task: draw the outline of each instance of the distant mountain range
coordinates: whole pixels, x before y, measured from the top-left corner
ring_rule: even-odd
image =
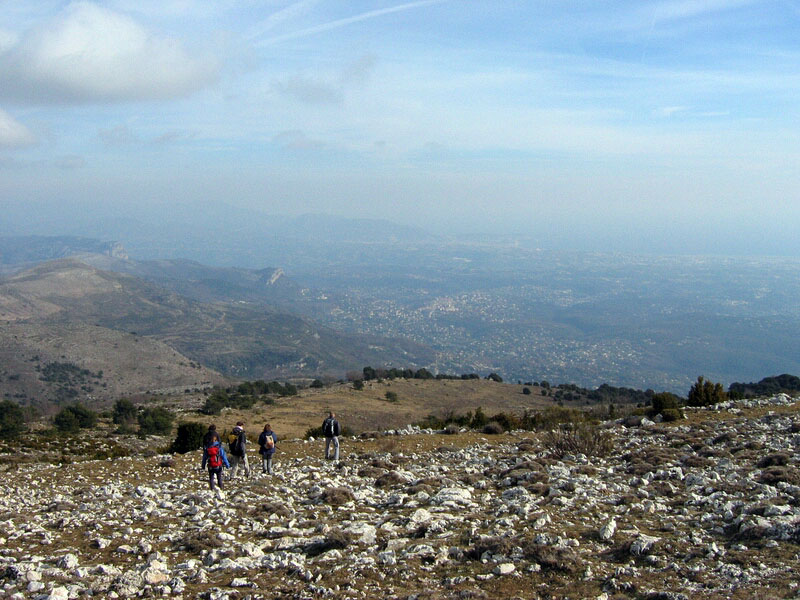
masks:
[[[13,285],[5,288],[15,310],[30,308],[24,322],[29,326],[89,324],[114,333],[134,331],[168,347],[195,364],[221,376],[260,378],[330,375],[337,378],[362,366],[428,367],[433,373],[499,373],[505,380],[565,382],[591,389],[602,384],[685,394],[698,375],[725,384],[800,370],[800,259],[622,255],[538,250],[505,239],[438,239],[382,221],[312,217],[247,222],[242,212],[199,214],[205,229],[193,230],[195,223],[179,209],[152,230],[141,227],[130,234],[147,248],[142,254],[114,241],[101,242],[84,237],[0,237],[0,270]],[[39,262],[71,256],[86,268],[118,280],[118,287],[130,293],[84,294],[79,302],[30,296],[13,287],[24,269],[36,275]],[[70,278],[50,276],[42,289],[58,290]],[[74,276],[87,281],[100,278],[74,270]],[[219,218],[216,235],[209,234],[212,218]],[[53,341],[69,332],[52,333]]]
[[[270,295],[288,300],[301,291],[277,270],[214,269],[186,261],[152,261],[140,263],[121,258],[122,249],[112,245],[116,250],[101,254],[79,253],[83,260],[72,258],[48,261],[0,280],[0,339],[2,366],[0,389],[7,397],[65,399],[57,384],[41,379],[44,368],[54,364],[71,373],[81,369],[104,377],[85,383],[86,376],[68,384],[79,390],[85,384],[98,397],[173,387],[202,385],[221,380],[223,376],[251,379],[268,379],[329,374],[335,377],[368,364],[408,366],[424,366],[433,362],[433,351],[415,342],[341,333],[265,304]],[[114,267],[122,273],[90,266],[86,261]],[[73,250],[86,250],[79,240]]]

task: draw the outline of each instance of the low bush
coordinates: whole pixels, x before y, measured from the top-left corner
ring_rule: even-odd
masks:
[[[678,408],[669,408],[667,409],[663,409],[660,414],[662,415],[664,422],[672,422],[686,418],[682,411]]]
[[[523,547],[523,551],[526,558],[539,564],[544,571],[555,571],[569,574],[576,573],[581,567],[581,561],[577,553],[570,548],[565,548],[539,544],[531,542]]]
[[[405,478],[395,471],[389,471],[376,479],[374,485],[379,488],[386,488],[407,483]]]
[[[496,435],[501,434],[505,431],[503,427],[499,422],[495,421],[491,421],[485,425],[482,431],[486,434],[492,435]]]
[[[542,440],[544,448],[557,458],[562,458],[568,454],[582,454],[587,456],[600,457],[608,455],[613,449],[613,439],[609,433],[590,423],[582,423],[577,425],[565,426],[552,430],[544,435]]]
[[[322,494],[322,500],[327,504],[338,506],[344,505],[351,501],[355,500],[355,496],[351,490],[345,487],[328,487]]]
[[[341,550],[349,546],[353,542],[352,535],[337,528],[334,528],[327,532],[323,541],[313,542],[307,545],[304,550],[307,555],[312,557],[317,556],[331,550]]]
[[[775,453],[766,456],[759,460],[757,464],[758,468],[766,468],[774,466],[784,466],[788,464],[790,457],[788,453]]]
[[[57,429],[62,432],[75,432],[81,429],[85,429],[94,427],[97,421],[97,414],[78,403],[62,408],[62,410],[54,416],[54,424]]]
[[[139,431],[140,435],[166,435],[170,433],[173,426],[174,416],[168,409],[161,407],[150,407],[143,410],[138,414]]]
[[[680,408],[680,398],[677,396],[668,392],[661,392],[663,393],[654,394],[650,400],[651,406],[649,413],[650,416],[654,416],[658,414],[662,414],[668,410],[676,410]]]

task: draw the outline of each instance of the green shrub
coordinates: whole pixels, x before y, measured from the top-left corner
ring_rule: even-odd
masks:
[[[121,398],[114,403],[112,414],[112,422],[123,427],[128,426],[137,421],[138,410],[131,400],[125,398]]]
[[[224,390],[216,389],[207,397],[203,406],[201,407],[200,412],[207,415],[219,415],[223,408],[227,407],[229,399],[227,394]]]
[[[678,409],[680,406],[680,399],[675,395],[668,392],[661,392],[663,393],[654,394],[651,399],[651,407],[650,414],[655,415],[661,413],[669,409]]]
[[[393,391],[388,391],[385,393],[385,397],[388,402],[395,403],[399,401],[399,398],[397,393]]]
[[[316,439],[324,437],[323,434],[323,429],[321,425],[316,427],[311,427],[307,429],[304,435],[304,439],[314,438]]]
[[[204,424],[197,422],[185,422],[178,425],[176,437],[171,446],[170,451],[176,453],[187,453],[202,447],[202,442],[207,429]]]
[[[317,389],[324,388],[324,386],[323,382],[319,379],[314,379],[311,383],[309,387]]]
[[[139,432],[142,435],[166,435],[170,433],[174,419],[174,415],[167,409],[162,407],[150,407],[143,410],[138,414]]]
[[[59,431],[66,432],[74,432],[84,428],[90,428],[94,427],[97,421],[97,414],[78,403],[65,407],[54,417],[54,424]]]
[[[520,419],[513,415],[502,413],[497,413],[491,417],[489,425],[492,422],[498,423],[502,427],[504,431],[509,431],[520,428]]]
[[[662,410],[660,414],[662,414],[663,420],[666,422],[670,422],[686,418],[680,408],[668,408]]]
[[[16,403],[9,400],[3,400],[0,404],[0,437],[7,438],[14,438],[26,430],[25,415],[24,410]]]
[[[361,379],[355,379],[353,382],[353,389],[359,391],[363,390],[364,388],[364,381]]]

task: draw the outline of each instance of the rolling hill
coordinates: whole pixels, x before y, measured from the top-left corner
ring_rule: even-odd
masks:
[[[420,344],[371,336],[343,335],[302,318],[246,301],[203,303],[134,276],[97,269],[73,258],[43,263],[0,281],[0,311],[3,370],[0,393],[24,400],[33,398],[60,399],[55,386],[42,381],[42,371],[49,364],[69,364],[63,369],[104,373],[87,384],[77,374],[68,385],[82,395],[105,397],[148,390],[207,384],[226,376],[254,379],[267,379],[330,374],[336,377],[369,363],[420,367],[432,362],[433,353]]]

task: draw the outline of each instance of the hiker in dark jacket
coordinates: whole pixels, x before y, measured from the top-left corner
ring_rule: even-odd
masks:
[[[325,459],[339,460],[339,444],[338,437],[340,434],[340,427],[339,422],[336,420],[334,412],[330,412],[328,417],[324,421],[322,427],[323,436],[325,437]],[[333,456],[330,455],[330,448],[333,444]]]
[[[229,449],[231,457],[231,464],[232,464],[230,476],[231,479],[235,478],[240,465],[242,466],[245,478],[249,478],[250,474],[250,469],[247,458],[246,447],[247,442],[243,422],[239,421],[233,429],[229,437]]]
[[[262,473],[268,474],[272,474],[272,462],[273,456],[276,450],[277,436],[271,429],[271,425],[267,423],[259,437],[258,442],[260,447],[259,451],[262,457]]]
[[[230,464],[220,441],[213,437],[211,442],[208,446],[204,448],[201,465],[201,469],[205,469],[208,465],[209,479],[210,491],[215,492],[215,479],[220,494],[223,488],[223,481],[222,472],[223,468],[230,468]]]
[[[221,439],[217,431],[216,426],[217,425],[213,424],[209,426],[207,433],[204,435],[203,442],[203,447],[206,448],[212,444],[214,440],[221,442]]]

